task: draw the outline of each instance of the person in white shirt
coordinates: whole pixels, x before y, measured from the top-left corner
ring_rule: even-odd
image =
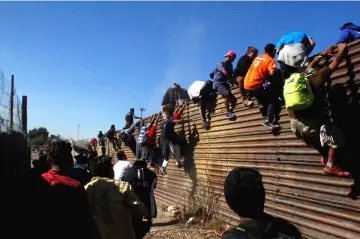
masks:
[[[132,166],[132,163],[128,161],[127,162],[127,158],[124,152],[124,151],[121,150],[117,152],[117,160],[118,160],[115,164],[113,168],[114,172],[114,179],[123,181],[126,175],[126,174]]]

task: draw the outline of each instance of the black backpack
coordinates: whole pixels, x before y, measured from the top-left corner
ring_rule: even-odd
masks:
[[[302,239],[301,235],[297,228],[285,220],[268,215],[268,219],[266,222],[251,220],[247,220],[242,222],[236,227],[223,234],[222,239],[283,239]]]

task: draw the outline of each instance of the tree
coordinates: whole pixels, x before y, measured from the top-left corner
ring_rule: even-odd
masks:
[[[28,136],[29,144],[32,145],[40,146],[46,143],[48,139],[49,133],[47,129],[43,127],[38,127],[40,128],[35,128],[29,131]]]
[[[47,139],[53,141],[57,141],[62,140],[62,136],[58,134],[56,135],[51,134],[49,138]]]

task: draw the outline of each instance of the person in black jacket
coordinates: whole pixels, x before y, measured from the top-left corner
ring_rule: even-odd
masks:
[[[144,237],[146,233],[150,231],[150,227],[152,226],[152,219],[156,218],[157,214],[156,201],[155,203],[154,191],[156,187],[157,181],[157,177],[154,172],[147,168],[147,162],[143,160],[139,160],[134,162],[133,167],[129,169],[129,170],[125,176],[125,181],[132,185],[135,193],[141,202],[142,201],[144,203],[150,215],[150,217],[147,223],[135,221],[133,219],[133,226],[137,239],[140,239]]]
[[[262,181],[262,175],[255,169],[239,167],[232,170],[226,178],[224,186],[224,192],[226,201],[230,208],[239,215],[241,223],[237,227],[229,230],[222,235],[221,239],[263,239],[284,238],[301,239],[301,235],[297,228],[285,220],[280,218],[276,218],[264,212],[265,194],[265,190]]]
[[[163,119],[166,120],[172,115],[173,115],[175,108],[179,103],[178,102],[179,100],[186,101],[190,99],[187,90],[183,88],[178,84],[174,82],[173,87],[172,87],[167,90],[163,97],[161,108]]]
[[[253,103],[246,92],[244,88],[244,79],[248,70],[250,67],[254,59],[256,58],[258,53],[258,49],[254,47],[250,46],[249,46],[246,54],[241,57],[238,62],[234,71],[233,76],[233,82],[237,82],[235,83],[238,84],[241,97],[242,97],[244,105],[247,107],[252,107]]]
[[[141,119],[141,117],[135,116],[135,109],[133,108],[131,108],[129,112],[126,114],[125,119],[125,125],[123,129],[127,129],[133,124],[134,120],[134,118],[137,119]]]

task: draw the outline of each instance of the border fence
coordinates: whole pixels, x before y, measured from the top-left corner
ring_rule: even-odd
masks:
[[[26,134],[27,129],[26,124],[27,126],[26,111],[27,97],[23,96],[21,101],[18,95],[16,90],[15,85],[14,75],[12,75],[10,79],[6,78],[2,69],[0,69],[0,132],[7,132],[14,131]]]
[[[282,128],[279,135],[274,135],[266,128],[261,125],[262,118],[257,107],[250,108],[243,106],[237,87],[231,90],[238,101],[235,112],[238,118],[234,121],[225,120],[225,106],[224,99],[218,95],[215,111],[211,116],[211,129],[207,131],[203,129],[198,107],[193,104],[185,108],[182,114],[182,118],[191,119],[191,123],[176,126],[177,133],[186,135],[187,143],[184,152],[184,168],[178,169],[173,159],[170,160],[166,176],[158,177],[157,187],[155,194],[157,201],[165,206],[176,205],[188,207],[195,205],[199,201],[187,200],[194,192],[201,195],[218,194],[219,206],[216,211],[225,222],[235,227],[239,222],[239,218],[228,206],[223,195],[225,176],[235,167],[245,167],[254,168],[261,172],[266,194],[265,211],[271,215],[283,218],[296,225],[305,239],[351,239],[360,238],[360,201],[357,193],[353,195],[353,189],[357,192],[360,182],[360,162],[358,158],[359,141],[360,101],[360,39],[348,44],[348,52],[335,72],[331,75],[332,85],[330,93],[333,102],[332,111],[337,116],[339,126],[343,131],[349,145],[350,158],[340,160],[352,173],[353,178],[343,178],[324,174],[319,153],[301,140],[297,139],[290,128],[290,121],[287,111],[283,108],[279,123]],[[159,137],[163,120],[159,113],[160,120],[156,130]],[[128,156],[134,153],[127,147],[123,149]],[[319,63],[323,66],[329,63],[324,60]],[[144,120],[145,125],[150,121],[149,117]],[[198,140],[193,136],[198,134]],[[139,134],[136,130],[134,135]],[[113,156],[114,152],[110,150]]]
[[[0,153],[1,157],[0,164],[0,173],[1,177],[11,177],[20,174],[30,167],[30,163],[28,155],[27,138],[27,96],[22,96],[20,100],[15,87],[15,78],[13,74],[10,79],[5,77],[4,71],[0,68]]]

